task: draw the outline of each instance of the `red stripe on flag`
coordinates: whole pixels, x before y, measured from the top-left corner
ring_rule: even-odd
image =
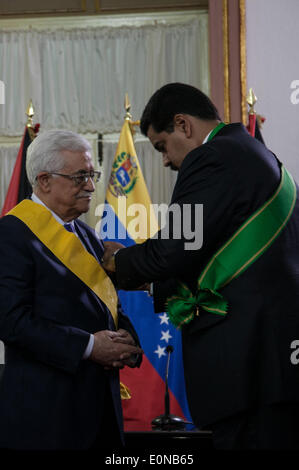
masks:
[[[151,430],[151,421],[158,416],[165,413],[164,403],[165,389],[165,383],[145,355],[140,368],[132,369],[126,367],[120,371],[120,381],[130,389],[132,397],[131,399],[122,400],[124,420],[124,427],[125,431],[147,431]],[[170,413],[185,418],[181,408],[173,393],[169,389],[170,403]]]
[[[2,217],[8,212],[15,206],[17,205],[18,201],[18,195],[20,182],[20,178],[22,165],[23,150],[25,135],[27,128],[25,130],[21,143],[14,168],[6,196],[4,204],[2,209],[1,216]]]

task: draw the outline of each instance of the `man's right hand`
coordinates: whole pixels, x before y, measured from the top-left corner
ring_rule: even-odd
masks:
[[[143,352],[141,348],[125,343],[115,341],[119,335],[121,338],[121,334],[116,331],[102,330],[94,333],[94,343],[92,351],[89,359],[100,364],[105,367],[110,368],[120,368],[124,367],[126,360],[130,358],[132,354],[142,354]]]
[[[103,241],[105,250],[104,253],[102,257],[102,266],[108,273],[115,272],[115,264],[114,253],[119,250],[125,248],[125,246],[117,242]]]

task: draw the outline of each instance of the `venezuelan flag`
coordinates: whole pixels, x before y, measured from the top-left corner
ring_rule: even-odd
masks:
[[[139,336],[144,353],[144,357],[141,367],[136,369],[124,368],[121,372],[121,380],[131,391],[131,399],[122,401],[123,405],[125,431],[142,431],[151,430],[151,420],[164,413],[165,374],[167,358],[166,347],[170,344],[174,349],[171,358],[168,383],[170,394],[170,412],[191,421],[186,398],[181,351],[181,341],[180,332],[171,325],[166,313],[156,315],[154,311],[152,298],[145,291],[119,291],[119,295],[123,309],[131,320]],[[156,233],[158,229],[157,221],[137,157],[130,127],[130,119],[126,117],[121,132],[111,172],[106,195],[106,201],[101,224],[101,236],[104,240],[117,241],[127,246],[137,243],[141,243]]]

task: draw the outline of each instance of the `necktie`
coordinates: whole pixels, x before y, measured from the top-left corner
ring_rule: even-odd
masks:
[[[64,228],[68,231],[72,233],[75,233],[73,226],[71,223],[65,223],[64,226]]]
[[[65,223],[64,226],[65,229],[71,233],[74,233],[81,242],[83,245],[85,249],[95,256],[94,253],[91,253],[90,249],[83,235],[78,231],[74,225],[74,224],[69,223]]]

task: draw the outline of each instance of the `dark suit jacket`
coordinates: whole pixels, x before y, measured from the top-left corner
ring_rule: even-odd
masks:
[[[222,293],[229,302],[229,310],[226,318],[200,310],[200,315],[182,329],[184,366],[187,392],[191,414],[196,425],[208,425],[233,414],[261,404],[285,401],[299,401],[299,367],[292,364],[290,360],[292,340],[299,339],[299,202],[298,196],[294,211],[287,225],[268,250],[238,278],[222,289]],[[195,251],[184,251],[185,240],[149,240],[142,244],[119,251],[116,256],[117,283],[122,287],[153,281],[166,281],[155,284],[154,292],[156,311],[164,311],[166,297],[175,292],[176,280],[184,281],[194,291],[197,279],[211,257],[252,213],[261,206],[274,192],[280,183],[280,165],[274,155],[261,143],[250,136],[241,124],[232,124],[226,126],[209,142],[191,151],[182,162],[171,203],[186,204],[203,204],[203,247]]]
[[[0,383],[0,447],[24,449],[83,449],[92,445],[98,435],[105,432],[100,418],[110,405],[111,420],[115,419],[115,436],[123,435],[118,371],[107,371],[101,366],[89,360],[81,360],[91,333],[110,328],[113,321],[109,311],[93,292],[61,263],[35,236],[23,222],[13,216],[6,216],[0,222],[0,338],[5,344],[5,368]],[[74,223],[88,250],[99,260],[103,252],[103,246],[88,226],[79,220]],[[119,328],[128,329],[139,344],[135,330],[129,320],[119,309]]]

